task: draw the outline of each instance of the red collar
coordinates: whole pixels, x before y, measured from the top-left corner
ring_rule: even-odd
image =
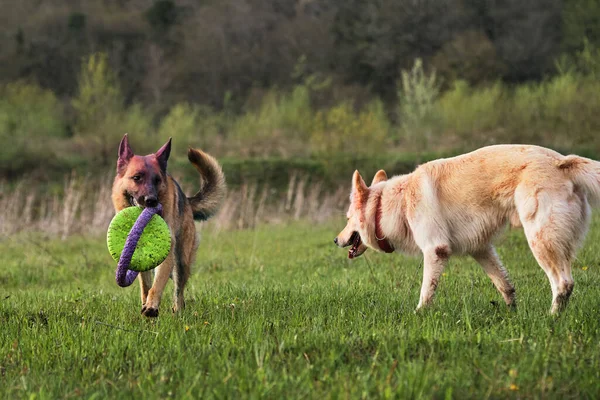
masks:
[[[375,224],[375,235],[379,248],[386,253],[390,253],[394,252],[394,247],[390,243],[385,237],[381,229],[380,223],[381,221],[381,200],[382,194],[379,194],[376,207]]]

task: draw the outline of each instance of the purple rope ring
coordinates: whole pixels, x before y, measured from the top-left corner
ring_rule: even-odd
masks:
[[[138,242],[142,234],[144,229],[150,221],[154,214],[162,215],[162,205],[158,203],[157,207],[152,207],[144,208],[142,212],[136,221],[128,235],[116,269],[116,281],[119,286],[123,287],[127,287],[131,285],[138,275],[138,271],[129,270],[130,263]]]

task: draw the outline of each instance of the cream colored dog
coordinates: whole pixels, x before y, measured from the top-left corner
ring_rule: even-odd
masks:
[[[347,225],[334,241],[340,247],[350,246],[349,258],[358,257],[369,248],[386,252],[422,253],[424,257],[424,273],[418,310],[430,303],[442,272],[450,256],[454,254],[467,254],[472,256],[483,268],[501,294],[508,305],[515,305],[515,290],[493,246],[493,240],[509,223],[515,226],[523,226],[531,251],[550,280],[553,297],[551,312],[556,313],[565,307],[572,292],[574,284],[571,271],[571,263],[586,234],[590,220],[590,204],[600,203],[600,162],[574,155],[564,156],[550,149],[527,145],[495,145],[452,158],[435,160],[420,166],[412,173],[388,179],[383,169],[376,174],[371,187],[367,187],[358,171],[354,172]]]

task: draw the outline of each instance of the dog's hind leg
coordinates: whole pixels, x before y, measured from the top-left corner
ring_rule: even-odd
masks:
[[[574,282],[571,271],[571,257],[546,239],[542,238],[539,230],[532,239],[528,239],[531,250],[539,264],[545,272],[550,282],[553,296],[551,309],[551,313],[555,314],[566,307],[574,286]]]
[[[438,284],[440,277],[447,262],[450,256],[450,247],[447,245],[439,245],[423,251],[424,257],[424,264],[423,279],[419,302],[416,310],[418,310],[430,304]]]
[[[173,273],[174,289],[173,304],[172,308],[173,312],[179,312],[185,308],[184,293],[185,286],[190,276],[191,271],[191,267],[194,261],[198,246],[198,239],[193,222],[190,219],[190,223],[184,228],[182,238],[178,243],[176,254],[176,264]]]
[[[500,260],[494,247],[490,245],[488,248],[472,254],[472,256],[482,267],[497,289],[503,297],[505,302],[508,306],[516,306],[515,297],[515,290],[513,285],[510,281],[506,270]]]
[[[181,249],[178,249],[177,254],[177,258],[173,273],[174,290],[172,311],[177,312],[181,311],[185,308],[184,293],[184,289],[190,274],[190,268],[193,260]]]
[[[589,205],[583,193],[570,185],[565,185],[546,192],[538,190],[535,194],[528,196],[522,196],[525,200],[518,198],[521,194],[517,193],[517,199],[518,210],[531,251],[539,264],[545,272],[550,282],[553,296],[551,313],[555,314],[565,308],[573,289],[574,285],[571,269],[571,262],[587,231],[589,224],[590,214]]]

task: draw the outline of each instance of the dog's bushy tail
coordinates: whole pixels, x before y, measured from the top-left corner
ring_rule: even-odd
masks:
[[[208,154],[200,150],[190,148],[188,151],[188,158],[191,163],[198,171],[202,177],[202,185],[200,190],[193,196],[188,198],[193,212],[193,216],[195,220],[206,220],[217,213],[221,205],[225,195],[226,188],[225,177],[219,164],[215,158]]]
[[[600,206],[600,162],[587,158],[574,155],[569,155],[562,158],[557,164],[558,168],[564,171],[568,174],[574,183],[584,189],[586,193],[588,201],[594,206]]]

